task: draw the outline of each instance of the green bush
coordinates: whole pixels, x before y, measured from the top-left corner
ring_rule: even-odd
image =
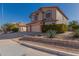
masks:
[[[73,37],[75,38],[79,38],[79,29],[78,29],[74,31],[74,33]]]
[[[59,33],[63,33],[67,31],[68,29],[67,25],[63,24],[57,24],[57,30]]]
[[[18,32],[20,30],[18,28],[14,28],[13,27],[12,32]]]
[[[52,24],[48,25],[43,25],[42,28],[42,32],[47,32],[49,30],[54,30],[58,32],[58,33],[62,33],[67,31],[68,29],[67,25],[63,24]]]
[[[68,24],[69,30],[74,31],[78,29],[79,29],[79,23],[76,21],[73,21],[69,22],[69,26]]]
[[[79,29],[79,25],[73,25],[72,27],[73,31],[77,29]]]
[[[47,32],[47,36],[50,38],[54,38],[56,35],[56,31],[54,30],[48,30]]]

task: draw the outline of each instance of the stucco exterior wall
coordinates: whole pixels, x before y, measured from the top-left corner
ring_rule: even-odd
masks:
[[[52,22],[45,22],[45,26],[46,25],[52,24]]]
[[[56,12],[56,20],[57,20],[56,24],[67,24],[67,20],[57,9]]]
[[[63,21],[65,25],[66,23],[68,26],[68,18],[67,20],[64,16],[64,21]]]
[[[42,20],[43,15],[42,12],[39,12],[38,15],[38,20]]]
[[[30,27],[31,29],[30,25],[25,26],[27,27],[27,32],[30,32]]]
[[[22,32],[26,32],[26,27],[19,27],[19,31]]]

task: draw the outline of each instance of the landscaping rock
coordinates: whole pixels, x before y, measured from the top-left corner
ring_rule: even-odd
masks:
[[[30,41],[41,42],[42,43],[51,44],[63,46],[68,47],[75,48],[79,49],[79,41],[75,40],[62,40],[55,38],[45,38],[33,37],[24,37],[18,40]]]

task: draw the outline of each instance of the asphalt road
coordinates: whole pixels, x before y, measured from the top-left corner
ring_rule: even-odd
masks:
[[[19,32],[17,33],[1,34],[0,37],[0,55],[3,56],[54,56],[54,54],[50,54],[42,51],[37,50],[24,46],[20,45],[20,44],[13,41],[11,40],[14,38],[24,36],[25,35],[36,34],[38,33],[31,33],[21,32],[23,33]]]
[[[10,33],[4,34],[0,34],[0,40],[5,39],[10,39],[20,37],[26,35],[38,35],[42,33],[38,33],[28,32],[18,32],[16,33]]]
[[[31,33],[21,32],[23,33],[19,32],[18,33],[14,33],[2,34],[0,36],[0,55],[3,56],[57,56],[55,54],[51,54],[41,51],[28,47],[21,45],[18,43],[17,43],[14,41],[12,40],[15,38],[21,37],[25,35],[29,35],[32,34],[30,35],[36,34],[38,33]]]
[[[9,39],[5,40],[0,40],[0,55],[3,56],[55,56],[52,54],[47,53],[45,52],[40,51],[27,47],[23,46]]]

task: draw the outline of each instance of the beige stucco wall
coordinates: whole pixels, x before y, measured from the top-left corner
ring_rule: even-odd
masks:
[[[60,24],[67,24],[67,20],[57,9],[56,11],[56,18],[57,22],[55,23]]]
[[[39,12],[38,15],[38,20],[42,20],[42,16],[43,16],[42,12]]]
[[[52,24],[52,22],[45,22],[45,26],[46,25]]]
[[[26,31],[26,27],[23,27],[23,31],[27,32]]]
[[[64,16],[64,21],[63,22],[68,25],[68,18],[67,20]]]
[[[30,32],[30,26],[29,25],[25,27],[27,27],[27,32]]]
[[[26,27],[19,27],[19,31],[22,32],[26,32]]]

